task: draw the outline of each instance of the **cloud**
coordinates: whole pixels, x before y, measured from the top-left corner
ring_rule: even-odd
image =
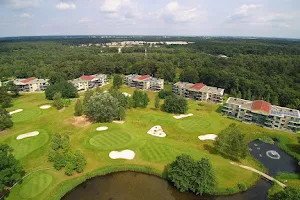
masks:
[[[83,17],[85,18],[81,18],[79,21],[79,23],[87,23],[91,21],[92,20],[87,19],[89,18]]]
[[[168,3],[163,11],[163,16],[166,21],[169,22],[181,23],[194,21],[200,19],[200,12],[204,13],[198,9],[200,8],[198,7],[190,8],[186,8],[178,4],[178,2],[174,2],[176,1]]]
[[[226,22],[229,23],[234,24],[238,24],[242,23],[252,25],[268,26],[277,27],[290,27],[289,22],[294,18],[293,14],[289,13],[269,13],[263,10],[263,6],[261,5],[251,4],[249,5],[243,5],[237,9],[236,10],[232,15],[228,16]]]
[[[32,18],[33,17],[32,14],[28,13],[24,13],[19,16],[22,18]]]
[[[133,3],[129,0],[104,0],[104,3],[101,5],[100,10],[101,12],[108,13],[114,13],[119,12],[122,7],[131,7],[129,6]]]
[[[38,7],[40,5],[41,1],[42,0],[0,0],[0,5],[5,5],[10,7],[14,9],[25,9],[29,8]]]
[[[56,9],[63,10],[71,9],[75,9],[76,7],[77,6],[73,3],[70,3],[62,2],[56,5]]]
[[[262,5],[252,4],[248,4],[250,5],[243,5],[238,8],[233,14],[227,17],[227,22],[232,23],[241,23],[250,22],[254,19],[252,19],[254,16],[255,10],[262,7]]]

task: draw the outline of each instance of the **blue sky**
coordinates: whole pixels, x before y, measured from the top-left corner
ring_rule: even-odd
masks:
[[[110,34],[119,35],[181,35],[244,36],[287,37],[300,38],[300,0],[75,0],[71,1],[65,0],[0,0],[0,37],[9,36],[61,35],[106,35]]]

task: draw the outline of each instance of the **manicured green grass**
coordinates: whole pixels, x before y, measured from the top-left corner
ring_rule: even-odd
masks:
[[[38,195],[42,193],[45,189],[47,189],[50,184],[52,183],[53,179],[53,177],[49,174],[45,172],[41,172],[34,175],[24,179],[22,185],[20,189],[19,194],[22,199],[29,199],[33,198]]]
[[[88,143],[92,146],[102,150],[113,150],[119,148],[125,147],[130,141],[131,140],[131,136],[125,132],[111,132],[108,130],[109,131],[98,132],[90,134],[93,136],[89,139]]]
[[[237,123],[246,135],[248,142],[264,135],[279,138],[283,145],[297,144],[296,136],[288,133],[265,129],[257,126],[241,123],[223,116],[219,112],[219,105],[201,103],[189,100],[189,107],[188,114],[193,112],[194,116],[178,120],[173,118],[173,115],[154,109],[154,99],[157,93],[148,92],[151,101],[146,109],[131,109],[127,111],[125,124],[103,123],[98,123],[83,127],[75,126],[71,123],[74,111],[74,102],[62,111],[51,108],[47,110],[39,110],[40,105],[52,103],[44,99],[44,94],[26,94],[14,100],[14,106],[9,111],[22,108],[24,113],[19,113],[13,116],[15,123],[12,129],[0,133],[0,142],[8,143],[15,149],[14,153],[28,173],[43,168],[52,167],[52,163],[47,162],[47,157],[51,137],[54,133],[69,134],[71,141],[71,149],[80,150],[87,158],[87,165],[83,173],[74,175],[70,177],[65,175],[63,170],[48,170],[44,173],[50,174],[53,180],[50,184],[47,178],[40,178],[39,173],[35,173],[29,176],[28,180],[33,179],[32,183],[26,181],[12,189],[11,193],[7,199],[17,199],[28,198],[41,200],[46,199],[58,199],[73,187],[91,176],[122,170],[135,169],[148,172],[154,171],[161,175],[166,165],[174,160],[176,156],[185,153],[191,155],[194,159],[209,158],[212,164],[218,181],[216,192],[220,194],[227,194],[229,188],[238,193],[237,184],[242,183],[250,187],[259,177],[250,171],[231,165],[229,160],[214,153],[212,141],[200,141],[197,136],[207,134],[217,134],[232,123]],[[131,149],[137,154],[133,160],[111,160],[108,155],[111,150]],[[164,139],[147,134],[147,131],[155,125],[161,125],[167,135]],[[41,132],[38,136],[18,141],[16,139],[17,135],[37,130]],[[250,156],[240,162],[245,165],[249,165],[258,169],[263,170],[262,166]],[[29,186],[33,188],[28,190],[37,191],[35,196],[31,196],[22,190]],[[133,94],[134,89],[122,87],[120,91]],[[108,130],[99,132],[95,130],[100,126],[109,126]],[[40,185],[36,184],[43,181]]]
[[[36,150],[46,144],[49,139],[49,135],[48,134],[45,130],[40,129],[36,130],[37,129],[33,130],[26,130],[26,131],[16,135],[16,136],[22,134],[34,131],[39,131],[39,135],[32,137],[26,138],[21,140],[17,140],[16,137],[11,137],[9,138],[5,141],[4,142],[11,146],[14,150],[14,154],[17,159],[21,159],[22,158],[28,154]]]

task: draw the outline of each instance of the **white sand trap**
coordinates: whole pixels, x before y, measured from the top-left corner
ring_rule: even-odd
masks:
[[[124,124],[126,122],[124,121],[112,121],[113,123],[120,124]]]
[[[112,151],[109,153],[109,157],[112,159],[121,159],[132,160],[135,156],[135,152],[131,150],[125,150],[121,151]]]
[[[35,132],[31,132],[17,136],[17,138],[15,139],[19,140],[30,137],[33,137],[39,135],[39,132],[37,131],[33,131]]]
[[[161,137],[166,137],[166,134],[163,130],[161,126],[157,125],[157,126],[152,127],[147,133],[154,136]]]
[[[131,97],[132,96],[128,93],[124,92],[122,94],[127,97]]]
[[[9,112],[10,115],[21,112],[24,110],[22,109],[19,109]]]
[[[215,140],[217,137],[217,135],[213,134],[208,134],[206,135],[202,135],[197,137],[201,140]]]
[[[186,115],[182,114],[181,115],[173,116],[175,119],[179,119],[189,117],[194,115],[192,114],[184,114]]]
[[[102,126],[95,129],[98,131],[103,131],[108,130],[108,127],[106,126]]]
[[[44,105],[39,107],[41,108],[39,109],[47,109],[51,108],[51,105]]]

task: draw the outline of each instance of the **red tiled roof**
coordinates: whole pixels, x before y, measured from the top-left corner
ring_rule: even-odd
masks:
[[[269,114],[270,113],[271,105],[271,104],[265,101],[261,100],[255,100],[257,101],[253,101],[251,110],[254,111],[261,112],[265,114]]]
[[[195,84],[191,87],[190,88],[197,90],[199,90],[206,86],[205,84],[201,83],[197,83]]]
[[[138,77],[138,80],[144,80],[150,78],[150,76],[149,75],[146,75]]]
[[[24,84],[29,82],[37,78],[33,77],[30,77],[32,78],[28,78],[26,79],[21,81],[23,84],[24,82]]]
[[[85,80],[90,81],[95,78],[92,76],[83,75],[83,76],[80,77],[80,78]]]

